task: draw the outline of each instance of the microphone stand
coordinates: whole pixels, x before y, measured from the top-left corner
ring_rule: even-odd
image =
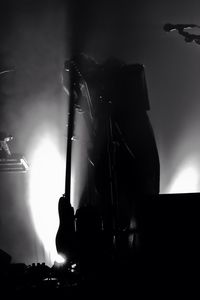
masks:
[[[114,134],[114,123],[112,119],[112,102],[105,99],[106,103],[106,121],[105,119],[106,125],[106,149],[108,161],[108,176],[109,192],[111,208],[111,223],[112,245],[112,257],[115,257],[115,255],[117,251],[117,246],[118,224],[118,209],[117,188],[117,183],[115,165],[116,167],[116,154],[117,142],[115,141]]]

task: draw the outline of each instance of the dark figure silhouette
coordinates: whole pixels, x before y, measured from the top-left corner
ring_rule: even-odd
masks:
[[[103,228],[113,240],[116,246],[120,241],[120,231],[123,237],[127,236],[127,245],[134,244],[135,238],[134,230],[140,225],[140,211],[138,207],[142,199],[149,195],[155,195],[159,193],[160,170],[158,153],[153,131],[148,115],[148,111],[150,108],[146,83],[144,66],[139,64],[128,65],[115,58],[109,59],[102,64],[98,64],[95,60],[81,53],[65,63],[65,71],[63,83],[65,88],[71,95],[73,87],[76,86],[76,101],[75,106],[84,111],[89,134],[92,141],[92,146],[88,152],[88,174],[87,183],[78,207],[94,205],[103,217]],[[84,92],[85,96],[80,98],[77,92],[79,85],[80,95]],[[74,75],[71,78],[75,81],[74,85],[70,82],[70,73]],[[92,227],[94,223],[90,217]],[[85,220],[87,224],[89,219]]]
[[[105,183],[103,179],[108,172],[102,169],[108,165],[103,163],[107,156],[106,151],[107,141],[107,120],[110,116],[112,123],[112,138],[111,142],[116,142],[116,157],[115,161],[116,167],[116,173],[118,180],[118,185],[122,186],[121,190],[132,195],[136,193],[151,194],[159,194],[159,158],[152,127],[147,113],[150,108],[145,77],[145,71],[143,66],[139,64],[128,65],[116,59],[109,59],[100,65],[88,56],[82,54],[73,58],[73,60],[87,84],[92,105],[92,114],[94,118],[93,147],[89,155],[91,160],[95,165],[95,177],[97,178],[95,184],[101,194],[105,188]],[[85,104],[79,103],[81,107]]]

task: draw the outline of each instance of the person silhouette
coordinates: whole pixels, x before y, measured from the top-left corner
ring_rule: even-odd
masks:
[[[79,205],[79,207],[88,203],[88,194],[93,195],[91,203],[95,203],[103,216],[104,228],[113,230],[113,226],[122,231],[130,226],[130,231],[133,223],[138,224],[133,219],[139,219],[139,215],[138,207],[141,203],[141,199],[147,196],[159,194],[160,174],[160,169],[159,156],[153,129],[148,114],[150,106],[144,66],[140,64],[128,64],[114,57],[109,58],[100,64],[91,57],[81,52],[70,60],[65,62],[65,69],[68,73],[68,79],[63,81],[64,87],[71,93],[74,86],[81,86],[79,79],[80,73],[87,85],[90,106],[83,103],[79,103],[85,112],[85,119],[90,118],[91,111],[94,119],[93,123],[87,123],[92,125],[92,146],[88,153],[88,161],[92,162],[87,182],[86,190],[91,189],[92,193],[83,192]],[[71,80],[77,83],[69,85],[69,79],[71,73]]]

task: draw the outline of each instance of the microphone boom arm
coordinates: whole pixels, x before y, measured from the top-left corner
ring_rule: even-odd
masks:
[[[174,25],[170,23],[166,23],[163,27],[164,31],[169,32],[176,30],[177,30],[179,34],[183,36],[185,41],[188,43],[192,42],[194,41],[195,43],[200,45],[200,35],[196,34],[192,34],[184,30],[189,29],[196,28],[200,28],[200,26],[199,25],[191,24],[176,24]]]

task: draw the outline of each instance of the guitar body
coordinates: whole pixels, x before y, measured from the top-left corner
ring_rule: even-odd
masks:
[[[72,140],[74,128],[74,95],[73,90],[74,92],[74,87],[72,84],[70,87],[69,103],[68,116],[68,122],[67,129],[68,127],[67,138],[67,142],[66,165],[65,188],[65,194],[59,199],[58,210],[60,222],[56,237],[56,244],[57,252],[63,256],[68,260],[72,258],[74,254],[75,244],[75,231],[74,214],[74,210],[71,205],[70,198],[71,194],[70,190],[71,186],[71,160],[72,144]],[[74,80],[71,77],[70,70],[65,70],[65,77],[67,74],[67,82]]]
[[[65,188],[65,194],[59,199],[58,210],[60,222],[56,237],[56,247],[59,254],[63,255],[69,260],[73,259],[76,255],[77,251],[77,244],[75,234],[75,221],[74,210],[72,206],[70,201],[71,195],[71,167],[72,147],[72,143],[74,131],[74,127],[75,109],[78,104],[80,95],[82,95],[87,98],[88,109],[91,114],[90,99],[86,83],[74,62],[70,60],[68,65],[65,65],[64,78],[64,89],[69,95],[68,125],[67,138],[67,148],[66,165]],[[92,115],[90,114],[90,115],[92,119]],[[70,82],[70,86],[68,86]]]
[[[73,208],[69,203],[64,194],[59,200],[59,204],[58,207],[60,223],[57,233],[56,238],[56,244],[57,252],[62,255],[63,255],[68,258],[72,259],[75,254],[76,250],[75,234],[74,217],[74,210]]]

